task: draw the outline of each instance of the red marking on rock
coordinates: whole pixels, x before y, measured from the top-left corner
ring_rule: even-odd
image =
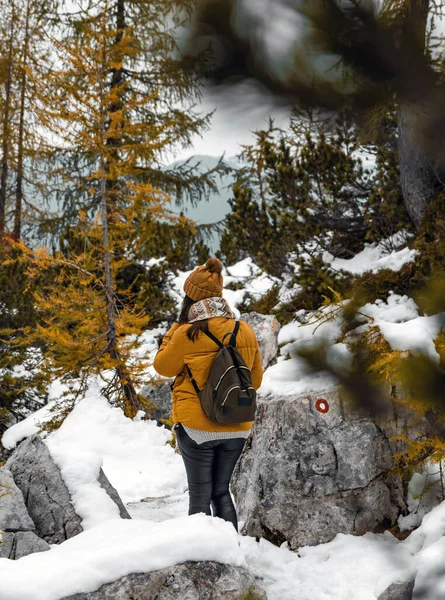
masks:
[[[319,399],[315,401],[315,406],[318,411],[322,413],[327,413],[329,410],[329,404],[327,400],[323,399]]]

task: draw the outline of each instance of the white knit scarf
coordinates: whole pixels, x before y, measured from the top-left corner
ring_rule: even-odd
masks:
[[[221,297],[210,297],[194,303],[190,308],[188,314],[188,322],[193,323],[202,320],[214,317],[236,318],[235,314],[232,311],[227,301]]]

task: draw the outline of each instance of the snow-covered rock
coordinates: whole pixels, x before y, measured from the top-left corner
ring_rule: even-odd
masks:
[[[77,404],[60,429],[50,434],[45,441],[62,474],[77,511],[84,513],[82,533],[52,546],[48,552],[36,552],[19,560],[0,559],[0,600],[60,600],[76,594],[92,594],[127,577],[133,581],[148,581],[147,573],[164,577],[165,583],[158,596],[171,591],[170,581],[175,582],[180,566],[194,561],[206,569],[210,562],[245,569],[266,592],[268,600],[375,600],[392,586],[415,580],[413,600],[440,600],[445,597],[444,553],[445,527],[445,501],[424,514],[421,525],[402,542],[388,531],[358,535],[337,534],[332,541],[315,546],[300,547],[295,553],[286,542],[277,547],[263,538],[237,535],[231,523],[202,514],[187,516],[188,501],[187,484],[183,462],[170,445],[171,432],[151,421],[126,418],[120,408],[110,406],[94,387],[88,397]],[[288,451],[293,452],[297,437],[302,435],[306,420],[321,441],[330,439],[327,425],[341,434],[346,420],[344,406],[332,403],[327,413],[314,412],[307,402],[316,395],[299,395],[309,410],[291,410],[283,404],[281,412],[275,411],[276,432],[270,427],[262,437],[264,459],[270,446],[277,468],[282,468]],[[131,511],[132,519],[120,519],[117,508],[97,482],[100,464]],[[306,468],[323,473],[332,469],[332,457],[328,450],[312,461],[304,457]],[[30,415],[27,420],[9,430],[9,441],[22,439],[24,432],[33,432],[35,417]],[[288,479],[293,479],[299,463],[295,457],[288,464]],[[127,600],[136,589],[122,587],[122,596],[109,596]],[[292,506],[296,506],[300,496],[287,494]],[[345,453],[338,457],[336,465],[343,461],[345,474],[347,465]],[[165,571],[171,567],[174,578],[165,580]],[[12,547],[8,534],[4,534],[5,546]],[[362,446],[369,445],[369,437],[363,435]],[[235,571],[216,566],[233,577]],[[288,444],[275,438],[280,435],[289,439]],[[269,478],[270,465],[265,464],[264,472]],[[350,499],[354,496],[346,490],[343,497]],[[318,473],[318,481],[329,476]],[[183,599],[182,590],[173,597]],[[417,482],[412,492],[420,491]],[[320,392],[318,398],[330,399]],[[286,401],[295,401],[296,393]],[[356,427],[361,421],[356,419],[352,423]],[[284,455],[277,458],[279,447]],[[361,489],[356,489],[359,501]],[[283,505],[276,508],[284,513]],[[261,466],[257,460],[257,474]],[[377,475],[376,481],[386,476]]]
[[[70,496],[59,470],[52,458],[47,447],[38,435],[34,435],[21,443],[7,461],[6,466],[11,472],[17,485],[23,494],[28,512],[34,522],[37,535],[50,543],[60,543],[82,531],[81,520],[75,512],[70,500]]]
[[[263,368],[265,369],[276,361],[278,350],[278,334],[281,326],[275,316],[271,315],[264,315],[254,312],[241,314],[240,319],[248,323],[252,328],[257,338],[259,344]]]
[[[220,600],[265,600],[266,596],[245,569],[239,567],[210,562],[189,562],[149,573],[139,573],[126,576],[117,581],[103,586],[97,591],[77,594],[67,597],[63,600],[122,600],[130,598],[134,600],[145,600],[152,597],[158,600]]]
[[[412,594],[414,585],[414,581],[398,584],[393,584],[379,596],[378,600],[412,600]]]
[[[406,509],[400,477],[390,474],[392,450],[385,432],[369,419],[361,418],[349,411],[339,388],[333,388],[328,391],[291,396],[270,395],[259,399],[257,416],[252,433],[235,471],[233,490],[236,499],[240,521],[244,521],[244,532],[280,543],[286,540],[292,548],[331,541],[338,533],[362,534],[368,531],[380,531],[394,524],[402,511]]]
[[[83,531],[82,520],[76,513],[71,500],[70,494],[59,469],[52,457],[47,446],[38,435],[34,434],[19,445],[7,461],[6,466],[11,473],[15,483],[21,491],[19,492],[25,500],[27,513],[33,526],[26,528],[35,530],[38,536],[49,543],[61,543]],[[118,493],[108,480],[101,468],[98,477],[98,482],[117,506],[121,518],[131,518],[120,498]]]
[[[406,244],[407,240],[407,235],[402,232],[378,243],[365,244],[365,248],[353,257],[349,259],[345,259],[337,258],[328,252],[324,252],[323,257],[323,261],[335,269],[358,275],[368,272],[376,273],[384,269],[395,271],[400,271],[403,266],[410,262],[414,261],[417,254],[417,250],[406,247],[399,250],[390,250],[391,247]]]

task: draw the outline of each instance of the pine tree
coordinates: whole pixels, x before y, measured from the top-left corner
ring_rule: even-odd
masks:
[[[375,173],[372,179],[372,188],[365,208],[365,223],[367,228],[366,239],[370,241],[379,241],[390,238],[395,232],[414,232],[414,227],[405,205],[401,185],[397,146],[397,115],[394,109],[387,111],[384,117],[379,117],[380,125],[376,139],[367,145],[371,154],[375,156]]]
[[[253,198],[253,192],[244,180],[238,180],[233,187],[233,198],[228,201],[232,211],[226,216],[225,229],[221,237],[220,247],[222,253],[229,264],[232,264],[249,256],[255,256],[258,248],[260,217],[260,210],[258,204]]]
[[[193,204],[208,198],[210,192],[217,190],[217,178],[229,168],[222,162],[209,171],[201,172],[187,160],[167,169],[164,164],[165,157],[180,147],[191,147],[193,137],[206,131],[209,125],[210,115],[202,115],[194,108],[201,96],[200,83],[207,64],[208,52],[199,53],[193,57],[183,56],[178,45],[178,32],[187,20],[194,5],[194,0],[174,0],[146,2],[141,0],[110,0],[107,4],[107,28],[113,32],[109,42],[119,56],[110,67],[108,84],[114,93],[109,110],[116,115],[126,105],[126,119],[146,125],[143,144],[138,132],[127,129],[125,141],[113,127],[112,121],[107,123],[107,149],[116,159],[132,145],[140,147],[140,151],[133,164],[132,180],[142,184],[147,183],[169,195],[180,205],[187,201]],[[91,183],[88,178],[92,157],[74,146],[68,148],[62,143],[53,158],[52,178],[53,196],[62,209],[62,215],[44,223],[46,230],[52,226],[53,235],[57,236],[63,230],[66,221],[76,222],[79,209],[86,210],[91,217],[98,207],[90,193]],[[103,12],[104,3],[100,2],[94,7],[89,7],[70,18],[66,26],[71,31],[73,43],[82,38],[83,20],[94,14]],[[87,93],[90,82],[80,73],[70,75],[72,85]],[[107,189],[119,197],[119,183],[110,174],[107,178]],[[61,92],[56,98],[47,92],[44,104],[48,107],[63,101]],[[119,50],[124,35],[132,38],[124,53]],[[42,118],[49,123],[53,117],[44,107]],[[138,100],[130,110],[128,101],[131,97]],[[42,92],[43,98],[48,87],[44,82]],[[144,261],[152,257],[140,256]]]
[[[42,213],[42,207],[38,208],[33,199],[41,193],[44,187],[41,176],[33,163],[36,157],[46,155],[48,143],[42,135],[41,127],[35,111],[40,100],[35,81],[45,81],[51,66],[50,45],[47,37],[56,26],[58,0],[26,0],[25,6],[15,0],[1,4],[0,42],[3,48],[4,96],[0,102],[1,130],[0,224],[2,230],[9,229],[17,239],[23,235],[23,226],[31,227],[37,214]]]
[[[116,274],[127,266],[133,243],[140,231],[141,215],[148,213],[158,217],[166,216],[166,195],[152,187],[150,183],[138,180],[139,169],[138,160],[149,152],[153,134],[153,124],[144,119],[143,106],[153,101],[153,95],[144,98],[139,92],[128,93],[125,80],[117,86],[113,82],[114,69],[137,53],[131,29],[126,29],[119,37],[109,25],[110,5],[104,2],[99,13],[85,17],[76,36],[56,43],[61,68],[53,74],[50,86],[59,94],[60,102],[45,111],[46,125],[57,126],[66,143],[92,158],[90,171],[85,175],[96,210],[93,223],[85,211],[80,211],[78,225],[83,237],[83,249],[67,257],[60,250],[51,254],[43,248],[35,251],[19,245],[24,257],[30,261],[29,276],[34,277],[42,270],[50,270],[53,276],[52,284],[35,293],[41,316],[36,330],[23,328],[28,343],[41,339],[46,347],[44,368],[53,377],[80,378],[77,393],[84,393],[90,373],[103,374],[110,370],[114,373],[103,393],[122,406],[126,415],[133,416],[141,406],[141,399],[135,388],[147,364],[131,359],[131,351],[138,345],[134,336],[146,326],[149,318],[123,299],[128,294],[127,290],[116,291]],[[119,148],[107,142],[119,139]]]
[[[86,391],[90,375],[101,375],[107,382],[103,392],[112,402],[122,406],[126,415],[133,416],[145,403],[135,390],[141,383],[147,364],[133,355],[138,343],[137,336],[148,324],[146,286],[138,264],[149,242],[157,243],[156,231],[171,242],[167,258],[179,268],[189,268],[192,255],[209,253],[207,248],[194,240],[194,225],[182,216],[178,218],[167,209],[171,198],[166,192],[175,190],[176,198],[188,193],[195,200],[213,186],[221,165],[209,173],[195,174],[187,163],[177,170],[164,172],[161,167],[161,156],[176,145],[190,143],[192,135],[206,127],[208,119],[190,110],[177,108],[177,102],[199,96],[198,81],[205,57],[201,55],[189,60],[199,68],[183,72],[184,58],[177,54],[175,31],[189,12],[193,2],[128,2],[104,0],[73,15],[63,38],[52,38],[56,67],[43,83],[32,80],[38,91],[40,103],[39,118],[49,137],[59,140],[53,176],[57,194],[65,194],[62,236],[51,252],[44,248],[32,249],[17,241],[17,262],[25,266],[38,316],[37,328],[22,327],[23,344],[41,343],[44,356],[41,371],[50,381],[57,377],[74,383],[64,402],[59,402],[56,423],[67,414],[76,398]],[[32,284],[43,271],[51,275],[51,286],[44,282],[37,290]],[[173,29],[165,28],[170,15]],[[164,185],[162,190],[155,187],[155,183]],[[80,167],[74,173],[72,164]]]
[[[0,298],[0,434],[8,426],[40,407],[47,399],[47,377],[38,369],[42,358],[39,345],[23,344],[21,329],[24,325],[31,327],[35,326],[38,315],[26,272],[28,265],[26,259],[22,260],[20,248],[15,248],[12,239],[18,239],[27,234],[37,215],[42,213],[42,208],[37,209],[35,198],[43,188],[41,176],[35,167],[34,159],[45,152],[45,143],[34,111],[39,101],[33,83],[35,79],[44,79],[50,65],[47,35],[51,32],[57,19],[56,10],[57,0],[28,0],[24,3],[12,0],[0,4],[0,45],[1,49],[0,72],[0,125],[1,183]],[[35,291],[46,276],[42,274],[34,280]]]
[[[2,6],[2,45],[5,51],[2,68],[5,90],[2,104],[1,125],[1,151],[0,166],[1,170],[0,179],[0,236],[4,232],[6,224],[7,203],[9,176],[12,149],[10,143],[14,105],[13,77],[15,56],[17,48],[16,43],[17,30],[18,26],[17,11],[15,5],[4,3]]]
[[[248,183],[237,203],[232,203],[232,211],[227,220],[227,229],[222,241],[222,248],[229,259],[229,244],[236,240],[236,248],[256,258],[258,264],[270,273],[279,277],[287,270],[287,257],[290,252],[308,254],[310,246],[318,252],[327,250],[338,256],[353,255],[363,244],[366,232],[364,217],[364,208],[371,189],[368,174],[364,172],[358,152],[359,148],[358,133],[345,113],[341,119],[316,119],[314,115],[304,118],[297,114],[291,119],[290,134],[275,130],[271,122],[269,129],[258,133],[256,144],[245,148],[243,158],[250,163],[249,175],[242,176]],[[240,252],[232,252],[231,259],[241,257]],[[239,195],[240,179],[236,189]],[[244,222],[244,230],[240,226],[240,222]]]

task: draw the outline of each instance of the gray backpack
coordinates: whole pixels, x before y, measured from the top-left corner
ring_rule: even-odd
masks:
[[[256,392],[252,384],[251,372],[236,346],[236,338],[240,324],[237,320],[234,331],[225,335],[222,342],[209,332],[203,332],[219,346],[219,350],[212,364],[207,383],[201,391],[192,375],[190,368],[186,365],[188,374],[202,405],[203,410],[210,420],[220,423],[239,423],[254,420],[256,408]],[[223,345],[226,335],[231,337],[228,345]]]

